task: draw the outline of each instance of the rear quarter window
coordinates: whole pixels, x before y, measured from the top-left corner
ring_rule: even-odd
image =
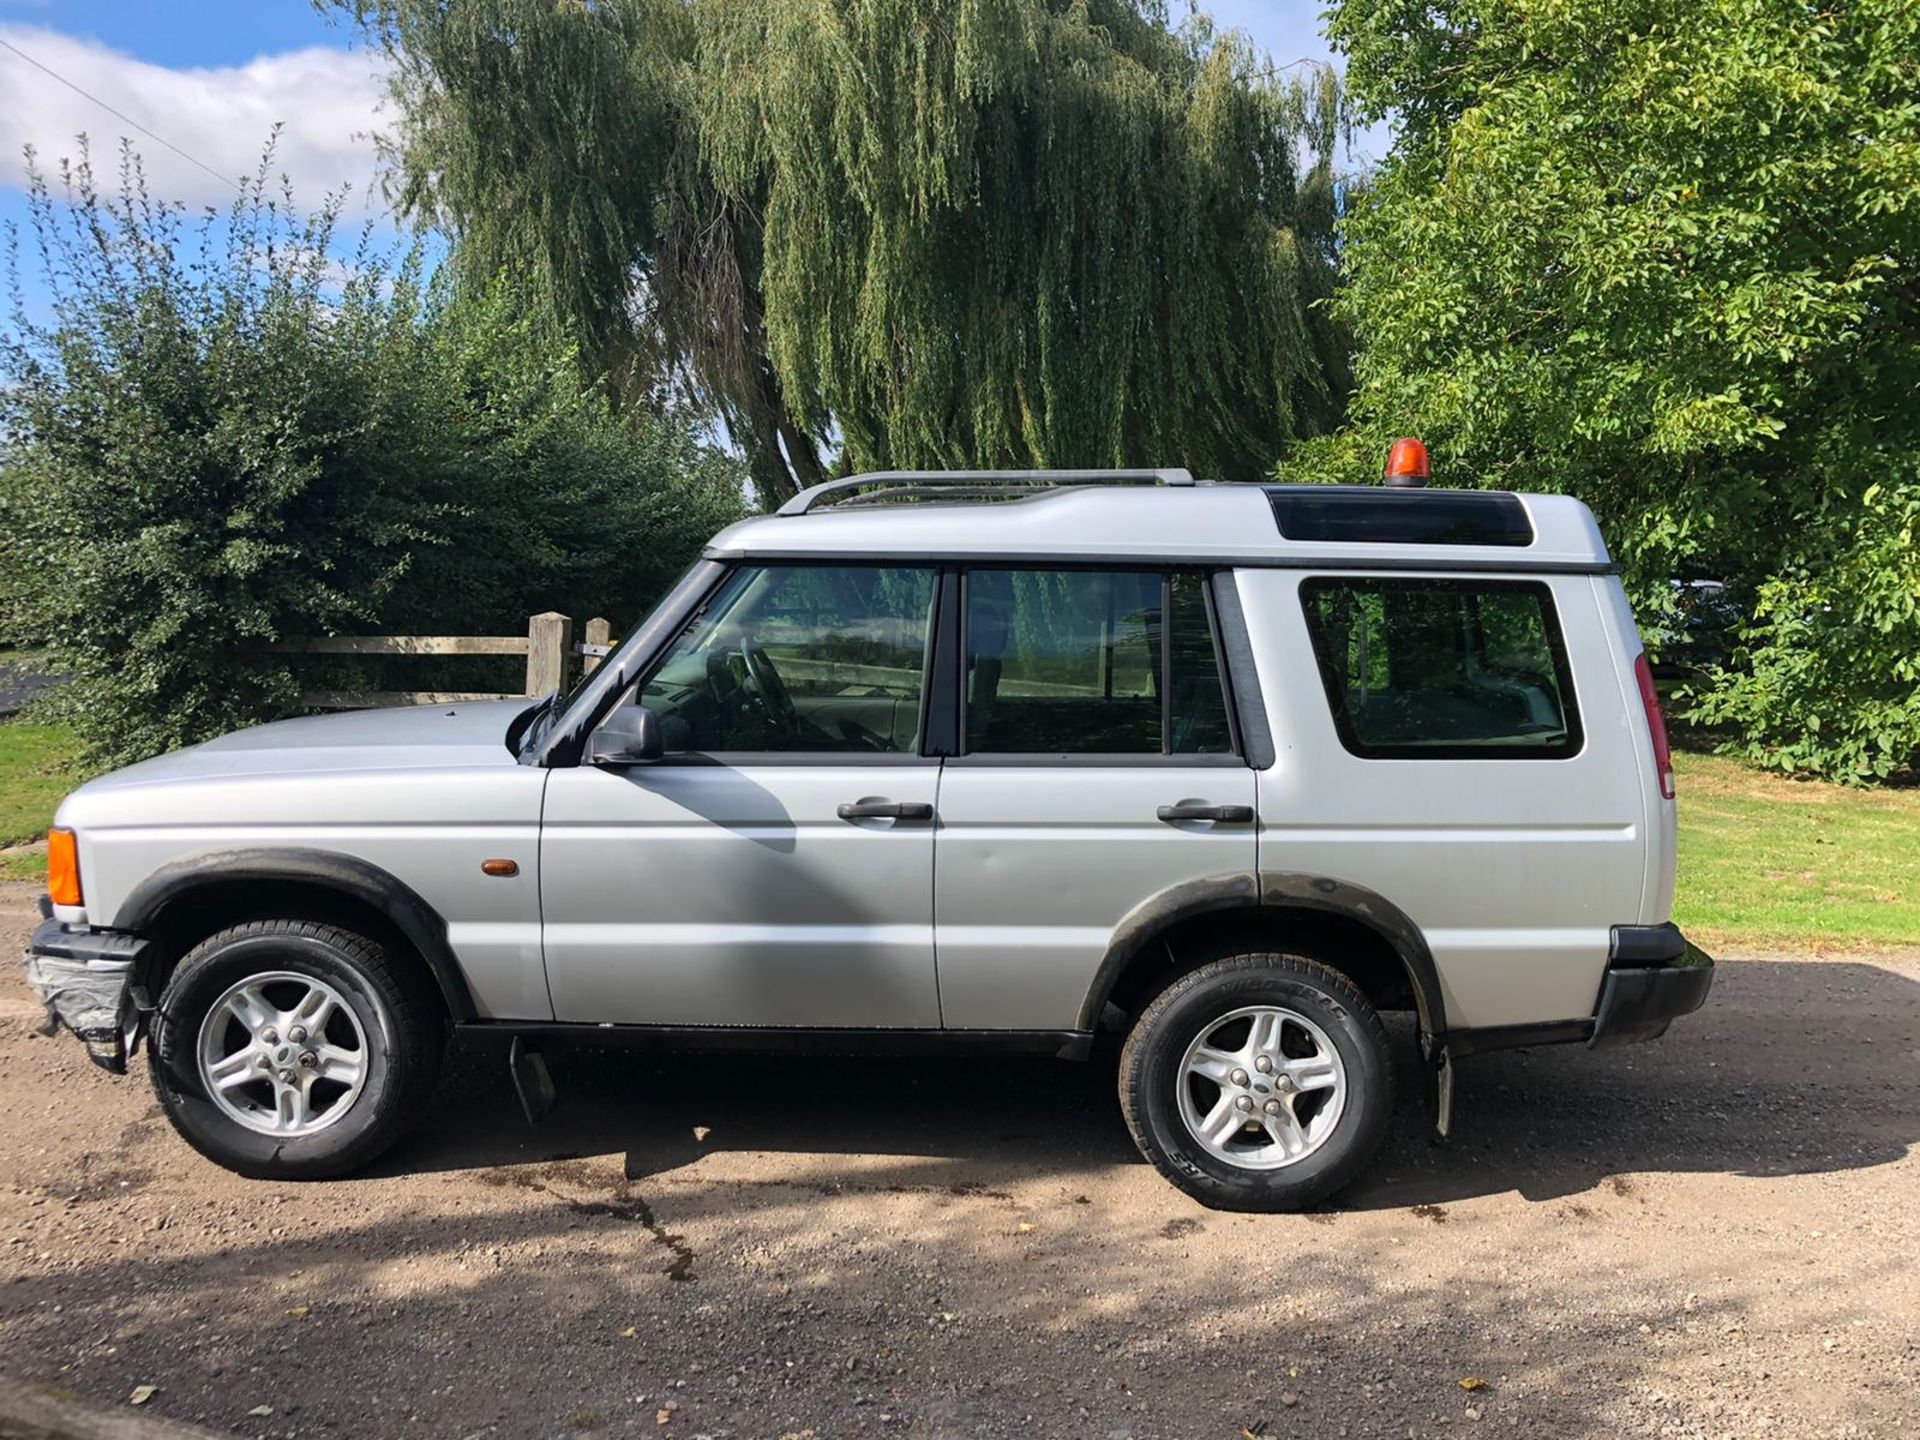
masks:
[[[1579,753],[1583,739],[1561,628],[1549,588],[1540,582],[1481,579],[1425,579],[1353,576],[1310,578],[1300,587],[1316,659],[1340,741],[1355,756],[1385,759],[1559,759]]]

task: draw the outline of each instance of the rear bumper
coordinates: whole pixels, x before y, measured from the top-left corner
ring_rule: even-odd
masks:
[[[1608,966],[1592,1016],[1544,1023],[1450,1030],[1444,1037],[1443,1049],[1454,1058],[1489,1051],[1552,1044],[1584,1042],[1591,1049],[1605,1049],[1654,1039],[1664,1034],[1673,1021],[1702,1007],[1712,983],[1714,962],[1670,923],[1651,926],[1616,926],[1612,928]]]
[[[125,1073],[132,1035],[137,1031],[138,1011],[133,979],[148,942],[130,934],[67,925],[49,916],[33,931],[24,960],[26,977],[47,1012],[41,1033],[50,1035],[63,1025],[85,1044],[93,1063],[114,1073]]]
[[[1673,1020],[1699,1009],[1710,991],[1714,962],[1670,923],[1658,926],[1614,926],[1609,966],[1599,997],[1588,1047],[1602,1049],[1655,1039],[1664,1034]]]

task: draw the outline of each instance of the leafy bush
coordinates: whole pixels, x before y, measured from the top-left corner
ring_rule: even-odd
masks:
[[[36,172],[31,187],[32,236],[52,295],[50,319],[31,319],[16,300],[13,330],[0,344],[0,575],[0,634],[49,643],[76,678],[59,696],[99,761],[127,761],[291,711],[298,691],[287,663],[256,648],[281,637],[394,629],[468,633],[521,628],[530,609],[628,615],[688,561],[701,539],[739,510],[740,477],[681,421],[621,419],[501,287],[456,305],[425,277],[419,252],[388,256],[363,241],[349,265],[330,259],[337,207],[306,219],[257,177],[228,212],[188,224],[181,210],[149,198],[136,158],[124,155],[118,194],[102,196],[84,152],[55,194]]]
[[[1816,562],[1765,581],[1748,631],[1745,664],[1721,668],[1697,698],[1693,714],[1704,722],[1731,725],[1740,738],[1727,748],[1764,764],[1850,782],[1885,779],[1910,765],[1920,741],[1920,486],[1872,486],[1865,492],[1856,527]]]
[[[1920,73],[1920,6],[1891,0],[1815,9],[1787,0],[1555,0],[1520,6],[1489,0],[1338,0],[1329,31],[1347,55],[1350,95],[1365,117],[1395,116],[1396,149],[1369,184],[1344,235],[1350,283],[1336,307],[1364,340],[1349,432],[1289,469],[1322,478],[1373,476],[1392,436],[1419,433],[1431,443],[1439,482],[1573,492],[1595,508],[1651,639],[1684,631],[1674,580],[1719,580],[1748,608],[1736,654],[1702,686],[1698,716],[1735,727],[1737,748],[1789,768],[1853,781],[1891,773],[1920,755],[1913,515],[1920,498]]]

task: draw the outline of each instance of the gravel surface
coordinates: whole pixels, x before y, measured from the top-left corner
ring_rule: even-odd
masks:
[[[1434,1145],[1410,1063],[1394,1135],[1369,1181],[1322,1213],[1281,1218],[1216,1215],[1168,1188],[1132,1152],[1113,1099],[1111,1064],[669,1058],[582,1054],[555,1058],[562,1107],[536,1132],[519,1117],[498,1054],[460,1056],[432,1124],[368,1177],[307,1187],[242,1181],[202,1161],[172,1135],[141,1074],[118,1080],[90,1067],[72,1038],[39,1039],[17,970],[0,983],[0,1371],[113,1402],[153,1385],[146,1410],[255,1436],[1069,1437],[1414,1436],[1915,1436],[1920,1416],[1920,960],[1765,960],[1724,962],[1707,1008],[1652,1046],[1598,1055],[1567,1048],[1479,1057],[1462,1065],[1452,1141]],[[32,924],[28,886],[0,887],[0,943],[15,949]]]

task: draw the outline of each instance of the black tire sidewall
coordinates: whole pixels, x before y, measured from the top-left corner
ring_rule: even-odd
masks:
[[[1328,972],[1329,985],[1310,973],[1322,967],[1299,956],[1242,957],[1208,966],[1172,986],[1145,1014],[1123,1078],[1136,1137],[1167,1178],[1211,1207],[1235,1210],[1266,1211],[1305,1208],[1347,1185],[1367,1163],[1384,1135],[1392,1104],[1391,1055],[1378,1017],[1355,990]],[[1177,1108],[1180,1067],[1188,1046],[1206,1025],[1233,1011],[1253,1004],[1289,1008],[1311,1019],[1329,1037],[1346,1071],[1347,1093],[1341,1117],[1327,1141],[1305,1158],[1276,1170],[1260,1171],[1237,1167],[1212,1154],[1190,1134]]]
[[[177,970],[165,990],[153,1022],[150,1060],[156,1092],[178,1131],[204,1156],[245,1176],[293,1178],[337,1174],[354,1167],[385,1147],[392,1124],[401,1111],[408,1069],[400,1019],[385,993],[351,951],[330,937],[288,932],[220,936],[197,949]],[[279,971],[311,976],[329,984],[342,996],[360,1025],[368,1052],[366,1082],[348,1113],[312,1135],[287,1140],[252,1130],[229,1117],[204,1091],[197,1062],[200,1028],[210,1008],[230,987],[252,975]]]

